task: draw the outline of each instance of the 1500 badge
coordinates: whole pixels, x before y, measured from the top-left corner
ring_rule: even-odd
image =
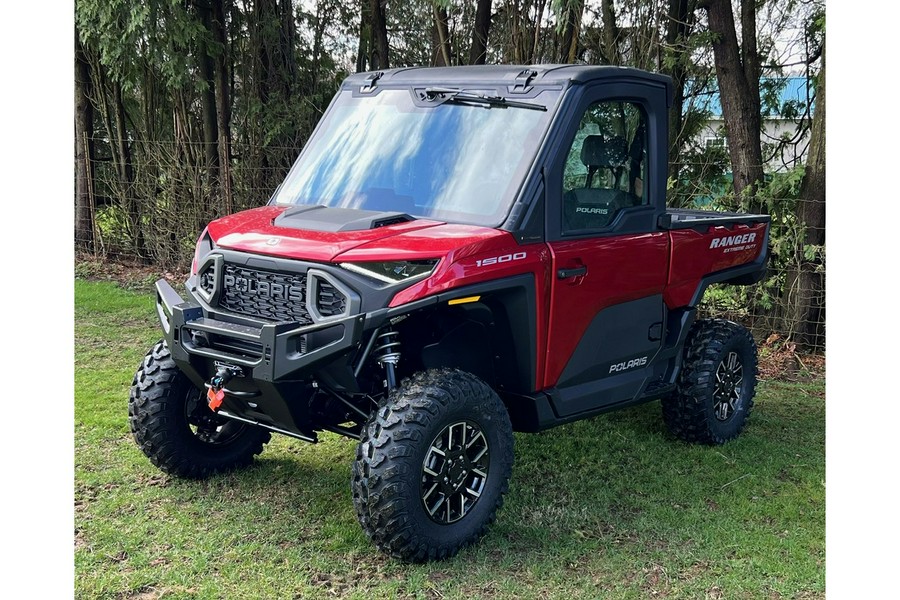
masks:
[[[479,267],[487,266],[519,260],[525,259],[527,255],[525,251],[512,254],[508,254],[484,259],[480,260],[476,260],[476,265]]]

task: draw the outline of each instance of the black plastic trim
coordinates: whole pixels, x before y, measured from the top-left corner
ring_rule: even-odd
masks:
[[[690,229],[697,229],[705,231],[707,227],[724,225],[768,223],[772,220],[769,215],[722,212],[682,209],[669,209],[658,219],[658,228],[667,230]]]

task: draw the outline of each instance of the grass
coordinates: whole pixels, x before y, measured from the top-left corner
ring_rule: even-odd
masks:
[[[496,524],[481,543],[440,564],[406,565],[383,556],[365,539],[352,510],[349,486],[353,442],[327,433],[317,446],[277,436],[252,468],[199,482],[181,481],[161,474],[139,451],[128,432],[126,401],[131,378],[145,351],[159,338],[152,296],[119,288],[114,283],[75,280],[75,593],[79,598],[473,598],[822,598],[825,590],[825,382],[761,382],[751,422],[741,438],[720,448],[692,446],[673,440],[664,430],[657,402],[534,434],[516,434],[516,456],[510,492]]]

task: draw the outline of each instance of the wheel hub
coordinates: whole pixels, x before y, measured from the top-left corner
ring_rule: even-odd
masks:
[[[430,518],[441,524],[448,524],[457,521],[467,515],[480,497],[487,479],[490,455],[487,440],[478,424],[468,421],[460,421],[447,426],[433,439],[423,462],[421,489],[422,502]]]
[[[716,418],[720,421],[728,421],[740,407],[742,399],[743,375],[743,366],[739,356],[736,352],[729,352],[727,356],[721,361],[717,367],[715,375],[716,379],[715,390],[713,396],[714,405],[713,407]]]
[[[228,420],[221,417],[207,408],[204,393],[191,389],[185,402],[185,417],[189,427],[194,436],[203,443],[220,446],[227,444],[237,439],[245,428],[244,424]]]

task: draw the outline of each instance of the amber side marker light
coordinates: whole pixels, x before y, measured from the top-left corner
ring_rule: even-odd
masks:
[[[480,296],[471,296],[467,297],[460,298],[448,300],[448,305],[454,305],[467,303],[476,302],[480,300]]]

